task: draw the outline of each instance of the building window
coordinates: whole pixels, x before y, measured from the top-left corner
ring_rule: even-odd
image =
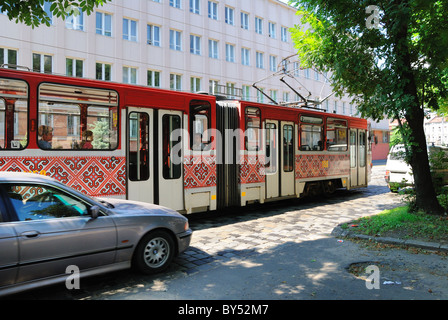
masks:
[[[180,9],[181,7],[181,0],[170,0],[170,6],[176,8]]]
[[[256,52],[256,67],[262,69],[264,69],[264,54],[260,52]]]
[[[201,45],[200,47],[201,41],[200,43],[201,38],[198,36],[194,35],[190,35],[190,53],[197,55],[201,55]]]
[[[212,1],[208,1],[208,16],[209,18],[214,20],[218,20],[218,3]]]
[[[10,68],[16,68],[13,66],[17,65],[17,50],[15,50],[4,48],[0,48],[0,64],[8,64],[12,65],[11,67],[7,66]]]
[[[281,27],[281,41],[286,42],[287,42],[287,28],[285,27]]]
[[[52,73],[52,56],[43,54],[33,53],[33,71],[37,72],[48,73]]]
[[[255,32],[259,34],[263,34],[263,20],[260,18],[259,17],[255,17]]]
[[[242,48],[241,50],[242,60],[242,64],[248,66],[250,65],[250,50],[246,48]]]
[[[270,64],[270,71],[275,72],[277,71],[277,57],[272,55],[271,54],[269,58]]]
[[[137,21],[128,19],[127,18],[123,18],[123,39],[135,42],[137,41]]]
[[[161,81],[160,83],[161,78],[161,74],[159,71],[149,70],[147,72],[147,85],[151,87],[160,88],[161,86]]]
[[[201,79],[196,77],[191,77],[190,80],[190,89],[193,93],[201,91]]]
[[[218,59],[218,41],[209,39],[211,40],[207,41],[209,42],[209,57],[214,59]]]
[[[211,94],[215,94],[218,90],[219,81],[215,80],[209,80],[209,93]]]
[[[137,68],[129,67],[125,67],[127,66],[123,67],[123,83],[133,84],[137,84]]]
[[[147,27],[147,44],[155,46],[160,47],[161,43],[160,42],[160,27],[158,26],[148,24]]]
[[[190,0],[190,12],[197,14],[200,14],[200,5],[199,0]]]
[[[261,92],[264,92],[264,88],[259,88],[259,90],[257,90],[257,102],[262,103],[264,102],[264,94]]]
[[[66,75],[69,76],[79,77],[83,77],[83,60],[74,59],[70,58],[66,58]]]
[[[276,24],[271,22],[269,22],[269,37],[274,38],[272,39],[276,39]]]
[[[112,35],[112,16],[109,14],[100,12],[96,12],[96,34],[98,34],[111,37]]]
[[[234,9],[229,7],[225,7],[225,22],[230,25],[234,25]]]
[[[170,89],[172,90],[181,91],[182,89],[182,85],[181,80],[182,82],[182,76],[177,74],[170,74]]]
[[[250,101],[250,86],[246,85],[243,85],[242,88],[242,99],[246,101]]]
[[[181,32],[179,31],[174,30],[170,30],[170,49],[178,51],[180,51],[182,50],[181,39]]]
[[[241,12],[241,28],[247,30],[249,29],[249,14],[244,12]]]
[[[84,14],[81,8],[75,8],[75,13],[71,15],[66,18],[66,28],[74,30],[79,30],[83,31],[84,29]]]
[[[226,61],[231,62],[235,62],[235,46],[230,44],[226,44]]]
[[[110,64],[100,63],[97,62],[96,65],[96,79],[99,80],[107,81],[111,81],[111,66]]]

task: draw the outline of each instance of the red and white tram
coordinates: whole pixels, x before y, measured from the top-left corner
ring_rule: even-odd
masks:
[[[76,189],[95,197],[117,197],[160,204],[185,213],[219,209],[231,206],[244,206],[249,203],[270,201],[301,196],[320,190],[331,193],[336,187],[349,189],[368,186],[371,158],[367,120],[301,108],[296,108],[234,100],[219,100],[215,96],[178,92],[145,87],[0,68],[0,170],[34,172],[51,176]]]

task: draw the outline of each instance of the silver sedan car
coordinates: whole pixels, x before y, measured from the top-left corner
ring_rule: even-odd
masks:
[[[0,296],[33,288],[65,281],[77,271],[80,277],[134,267],[146,274],[161,272],[167,268],[174,256],[188,248],[192,234],[187,218],[170,209],[154,205],[138,202],[108,199],[105,201],[91,198],[64,185],[51,178],[36,174],[0,172]]]

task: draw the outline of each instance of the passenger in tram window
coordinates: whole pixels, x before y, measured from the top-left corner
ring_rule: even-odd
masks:
[[[39,147],[43,149],[52,149],[52,148],[53,128],[49,126],[45,125],[41,125],[38,129],[38,135],[41,137],[38,142]]]
[[[93,139],[93,132],[89,130],[87,130],[83,132],[82,136],[81,149],[93,149],[92,143]]]
[[[202,135],[200,133],[196,133],[195,135],[194,133],[194,139],[192,147],[192,150],[197,151],[201,151],[203,150],[205,146],[202,142]]]

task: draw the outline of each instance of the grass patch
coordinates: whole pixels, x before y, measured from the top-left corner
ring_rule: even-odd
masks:
[[[360,234],[364,234],[372,236],[393,237],[404,239],[412,239],[426,241],[435,241],[448,242],[448,217],[435,216],[419,212],[409,212],[407,205],[389,210],[386,210],[374,216],[360,218],[345,227],[357,226],[352,227],[353,231]]]

